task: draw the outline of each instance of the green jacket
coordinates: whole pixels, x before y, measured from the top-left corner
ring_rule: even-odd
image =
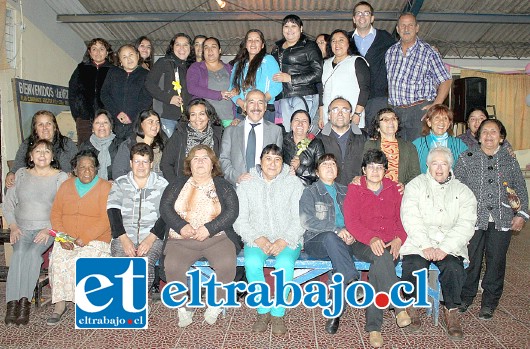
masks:
[[[398,178],[399,182],[405,185],[418,175],[420,174],[420,169],[417,150],[411,142],[404,140],[398,138],[399,157],[398,174]],[[380,139],[376,140],[366,140],[364,147],[364,152],[371,149],[377,149],[381,150],[381,143]]]

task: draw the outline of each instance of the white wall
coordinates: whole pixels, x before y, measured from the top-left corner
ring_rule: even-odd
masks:
[[[21,15],[19,4],[7,3],[16,10],[17,30],[17,45],[16,68],[0,71],[1,112],[2,116],[2,179],[7,172],[7,165],[6,161],[14,159],[17,150],[20,143],[20,132],[17,126],[18,121],[15,111],[16,106],[11,81],[12,77],[66,86],[73,71],[84,54],[85,46],[81,38],[66,25],[55,22],[55,13],[47,6],[45,1],[37,0],[28,0],[23,2],[23,19]],[[76,58],[71,53],[74,48],[78,53]],[[28,18],[33,18],[38,22],[38,26],[33,22]],[[68,50],[60,46],[67,43]],[[45,28],[46,34],[39,28]]]

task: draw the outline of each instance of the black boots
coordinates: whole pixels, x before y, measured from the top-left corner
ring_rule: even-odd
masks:
[[[339,327],[340,321],[342,314],[334,318],[332,318],[327,320],[325,326],[325,331],[330,334],[335,334],[337,331]]]
[[[25,297],[24,297],[19,300],[19,310],[20,308],[18,315],[16,319],[16,324],[21,325],[26,325],[29,323],[29,319],[31,307],[31,302]]]
[[[8,325],[12,324],[16,324],[16,320],[18,316],[19,312],[19,301],[15,300],[14,300],[7,302],[7,306],[5,318],[5,324]]]

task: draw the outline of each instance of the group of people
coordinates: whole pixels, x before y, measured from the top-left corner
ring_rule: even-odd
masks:
[[[413,272],[434,263],[438,268],[444,303],[442,321],[450,338],[463,338],[458,312],[465,312],[476,297],[484,253],[486,264],[479,318],[491,319],[502,295],[507,252],[512,231],[520,231],[529,217],[526,186],[501,121],[489,119],[486,111],[478,107],[469,112],[467,133],[456,138],[452,134],[453,113],[442,103],[451,80],[437,52],[415,36],[419,28],[412,13],[400,16],[397,27],[401,40],[395,43],[388,33],[373,28],[374,15],[372,6],[363,0],[353,8],[354,33],[336,29],[330,36],[318,35],[316,44],[302,33],[303,23],[297,15],[286,16],[282,23],[283,37],[268,55],[262,31],[249,30],[232,65],[221,62],[219,39],[175,34],[164,56],[154,63],[151,41],[143,36],[135,45],[124,45],[118,51],[121,68],[109,64],[110,46],[104,39],[94,39],[87,45],[87,60],[78,66],[70,82],[71,109],[78,129],[78,146],[60,133],[54,114],[40,110],[33,116],[31,135],[20,145],[12,171],[6,178],[7,193],[3,211],[9,225],[14,251],[7,282],[5,323],[23,325],[29,322],[31,296],[45,251],[52,245],[50,272],[54,310],[47,323],[57,325],[68,310],[67,302],[75,302],[74,260],[79,257],[147,256],[149,285],[153,283],[155,263],[160,260],[167,282],[186,282],[186,272],[197,259],[206,258],[223,284],[237,279],[236,255],[243,249],[247,282],[264,281],[263,262],[270,256],[276,257],[275,268],[284,270],[285,282],[293,279],[295,263],[302,249],[313,258],[331,258],[334,273],[341,273],[348,284],[360,278],[352,257],[371,263],[368,279],[377,292],[387,292],[398,280],[394,267],[401,259],[403,267],[402,279],[416,283]],[[282,335],[288,331],[284,319],[286,308],[258,308],[252,331],[265,332],[270,322],[273,334]],[[382,347],[383,311],[374,305],[366,308],[366,327],[372,347]],[[418,308],[394,309],[397,325],[415,331],[422,329]],[[193,322],[193,312],[183,306],[178,309],[178,327],[185,327]],[[223,308],[211,306],[204,313],[205,322],[214,325]],[[336,334],[342,314],[326,321],[326,332]],[[71,238],[53,242],[48,229],[65,233]],[[411,66],[396,62],[412,54]],[[226,296],[218,291],[218,301]]]

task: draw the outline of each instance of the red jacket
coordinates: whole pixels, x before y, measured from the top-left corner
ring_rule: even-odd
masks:
[[[398,236],[404,244],[407,236],[400,219],[400,210],[402,197],[398,190],[396,183],[387,178],[382,178],[383,189],[377,197],[366,185],[366,178],[362,176],[360,185],[349,184],[344,203],[344,216],[346,228],[355,239],[364,244],[369,245],[370,241],[373,237],[378,237],[386,243]]]

